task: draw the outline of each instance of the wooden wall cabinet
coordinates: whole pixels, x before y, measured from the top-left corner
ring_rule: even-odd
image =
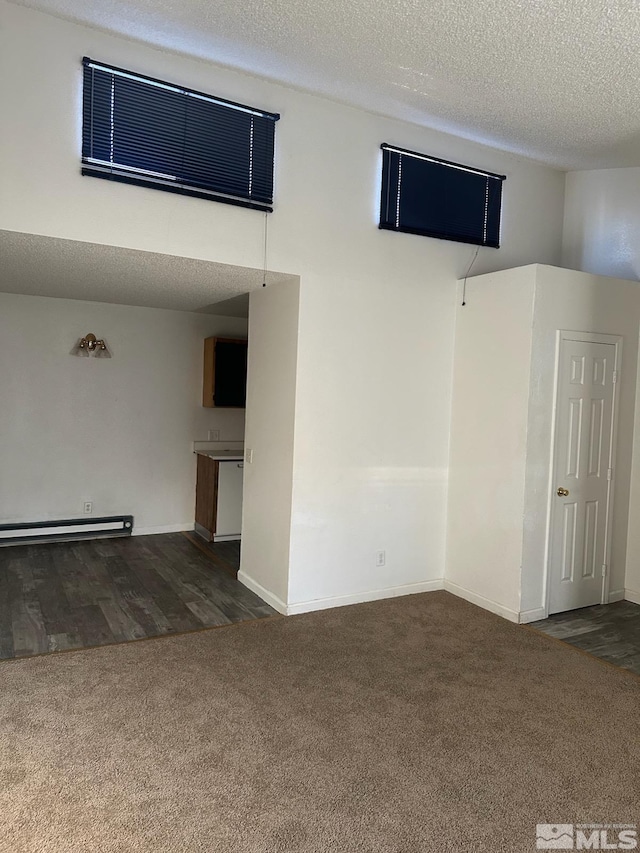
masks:
[[[203,388],[203,406],[210,408],[246,408],[247,357],[248,349],[248,340],[217,337],[211,337],[204,340]]]

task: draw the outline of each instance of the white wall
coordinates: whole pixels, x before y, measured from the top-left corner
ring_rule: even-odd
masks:
[[[81,56],[87,55],[283,114],[277,125],[276,212],[269,217],[270,267],[296,273],[308,270],[332,279],[344,273],[344,262],[364,275],[371,269],[379,279],[389,270],[416,275],[426,259],[441,260],[448,269],[463,271],[473,253],[471,247],[376,232],[379,186],[380,142],[387,141],[420,146],[431,153],[506,172],[502,251],[483,250],[474,273],[547,258],[559,259],[564,183],[563,173],[465,140],[388,119],[270,83],[264,79],[153,48],[0,0],[0,87],[4,126],[12,130],[0,135],[0,227],[214,260],[261,269],[263,260],[263,216],[258,212],[136,187],[128,187],[80,175],[82,76]]]
[[[621,599],[625,585],[626,547],[629,516],[629,504],[640,315],[640,285],[632,282],[540,265],[537,269],[531,374],[531,393],[529,413],[526,499],[521,612],[536,612],[545,605],[544,573],[540,569],[545,559],[545,537],[541,534],[546,529],[551,467],[551,428],[554,417],[553,402],[557,330],[583,331],[623,336],[620,378],[617,390],[619,395],[617,453],[614,476],[614,494],[611,562],[609,580],[609,594]]]
[[[565,267],[608,276],[636,280],[640,277],[640,168],[621,168],[615,169],[569,172],[566,177],[566,201],[564,225],[562,262]]]
[[[256,268],[262,265],[264,216],[253,211],[80,176],[81,57],[85,55],[283,114],[277,128],[275,212],[269,217],[269,267],[301,276],[289,601],[301,609],[418,588],[443,576],[450,398],[456,280],[464,273],[474,253],[473,247],[377,230],[381,142],[392,143],[506,174],[502,250],[481,249],[474,273],[538,261],[559,262],[564,188],[564,175],[546,167],[457,138],[371,114],[235,72],[56,19],[0,0],[3,25],[0,49],[3,120],[10,131],[0,135],[0,227],[202,258]],[[387,551],[386,567],[376,570],[373,557],[379,548]]]
[[[629,504],[629,520],[626,559],[626,572],[624,582],[626,599],[640,604],[640,524],[638,520],[640,516],[640,430],[636,428],[633,439],[633,456],[630,474],[631,484]],[[636,397],[635,423],[640,425],[640,372],[639,370]]]
[[[615,169],[571,172],[566,175],[566,199],[562,256],[564,265],[599,274],[615,276],[637,281],[640,277],[640,168]],[[624,582],[627,597],[640,603],[640,528],[637,523],[640,513],[640,430],[636,430],[630,476],[631,488],[626,578]],[[640,425],[640,390],[639,386],[635,414],[635,423]]]
[[[517,622],[520,609],[520,580],[521,576],[531,349],[536,266],[531,266],[468,279],[465,306],[458,299],[454,367],[447,541],[446,588]]]
[[[268,601],[281,612],[287,613],[290,553],[298,331],[299,319],[299,285],[278,284],[251,293],[250,301],[247,410],[245,449],[252,451],[252,462],[245,463],[241,565],[239,579]]]
[[[609,591],[614,598],[623,598],[625,585],[640,311],[640,284],[540,264],[471,278],[467,285],[467,306],[458,308],[454,370],[446,576],[445,587],[517,622],[543,618],[546,604],[545,566],[553,432],[557,331],[562,330],[593,332],[623,336],[623,346],[619,385],[617,452],[614,475],[614,506]],[[636,537],[636,555],[640,555],[640,537]],[[632,523],[630,537],[638,526]]]
[[[190,447],[193,440],[206,440],[208,429],[220,429],[222,440],[243,440],[244,411],[213,411],[201,407],[203,338],[213,334],[244,335],[248,327],[245,320],[162,310],[0,293],[0,523],[81,517],[84,501],[93,500],[93,515],[134,514],[137,533],[194,528],[195,458]],[[80,358],[69,355],[74,343],[90,331],[105,338],[114,355],[111,359]]]

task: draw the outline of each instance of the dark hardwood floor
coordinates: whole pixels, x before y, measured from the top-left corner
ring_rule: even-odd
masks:
[[[241,544],[240,540],[229,541],[225,542],[207,542],[194,532],[184,532],[183,535],[205,554],[220,569],[236,578],[240,567],[240,550]]]
[[[196,630],[276,615],[273,609],[235,579],[232,568],[222,571],[220,565],[181,533],[150,536],[0,547],[0,659],[28,656],[50,652],[103,645]],[[233,549],[224,549],[224,562],[233,567]]]
[[[528,626],[579,648],[595,656],[640,675],[640,606],[627,601],[621,601],[612,604],[595,606],[553,615],[545,620],[532,623]]]

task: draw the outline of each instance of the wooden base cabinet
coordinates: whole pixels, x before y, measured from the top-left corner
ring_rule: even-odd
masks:
[[[243,462],[238,460],[216,460],[198,453],[197,459],[196,511],[195,516],[195,532],[207,541],[219,541],[236,540],[241,539]]]

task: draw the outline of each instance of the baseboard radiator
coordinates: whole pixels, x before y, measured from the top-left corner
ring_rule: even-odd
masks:
[[[55,520],[43,522],[8,524],[0,525],[0,547],[12,545],[115,537],[130,536],[133,529],[133,516],[128,515],[98,518],[62,520]]]

